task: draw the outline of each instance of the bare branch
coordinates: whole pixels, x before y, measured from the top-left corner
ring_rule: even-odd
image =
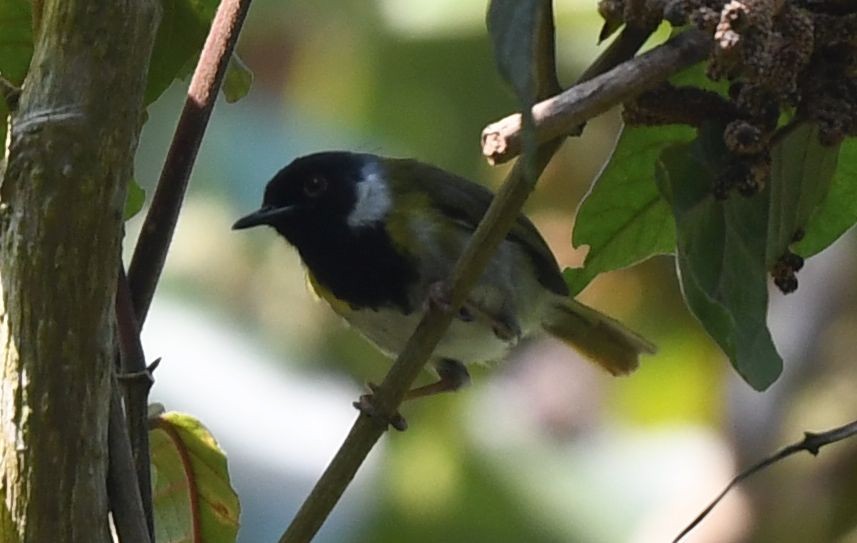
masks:
[[[130,445],[136,470],[145,518],[150,534],[154,534],[151,482],[147,408],[150,389],[153,383],[152,375],[147,368],[137,321],[131,301],[130,292],[124,269],[120,264],[115,303],[117,330],[121,376],[124,387],[125,406],[127,423],[127,433],[130,437]],[[111,412],[111,423],[110,430],[114,430]]]
[[[468,292],[480,275],[497,245],[503,239],[518,215],[537,178],[558,148],[562,140],[557,139],[541,145],[535,155],[533,180],[526,179],[523,162],[516,163],[458,261],[450,279],[450,311],[444,312],[434,307],[427,312],[381,384],[374,392],[373,402],[378,416],[370,417],[361,412],[339,450],[303,504],[279,543],[304,543],[310,541],[324,522],[372,448],[388,426],[382,421],[392,419],[404,397],[452,320],[455,311],[463,302]],[[618,38],[612,45],[632,57],[636,50],[629,47],[629,43],[642,43],[637,30]],[[617,63],[626,59],[608,51],[595,62],[604,70],[612,68],[605,59],[611,59]]]
[[[705,59],[711,47],[711,38],[702,31],[691,29],[650,51],[621,64],[597,77],[576,85],[558,95],[536,104],[532,109],[537,141],[543,143],[562,136],[576,133],[583,122],[655,86],[674,74]],[[482,131],[482,152],[491,164],[503,163],[520,154],[522,143],[522,116],[517,113],[489,125]]]
[[[218,8],[190,84],[188,95],[151,204],[141,230],[128,272],[128,279],[137,320],[142,328],[161,273],[177,221],[192,168],[230,58],[249,7],[251,0],[223,0]]]
[[[141,495],[142,486],[139,482],[133,458],[119,391],[118,384],[114,378],[111,396],[108,434],[109,462],[108,466],[107,489],[114,524],[121,543],[151,543],[152,525],[147,526],[151,511],[146,513]],[[146,487],[151,488],[151,484],[147,481]]]
[[[841,441],[857,434],[857,420],[843,426],[820,433],[805,432],[803,440],[785,447],[742,472],[732,479],[720,494],[674,539],[672,543],[677,543],[703,520],[726,495],[729,491],[739,483],[757,472],[798,452],[805,451],[815,456],[823,446]]]

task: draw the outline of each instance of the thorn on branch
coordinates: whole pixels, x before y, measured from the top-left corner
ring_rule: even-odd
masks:
[[[124,384],[129,385],[144,385],[147,391],[154,383],[154,370],[160,365],[162,358],[159,357],[150,364],[146,366],[145,370],[127,372],[117,375],[117,379]]]

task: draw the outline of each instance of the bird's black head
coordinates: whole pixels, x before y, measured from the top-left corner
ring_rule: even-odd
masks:
[[[260,225],[270,225],[295,244],[301,232],[311,229],[345,226],[355,227],[371,220],[380,220],[386,212],[389,205],[386,182],[382,179],[381,159],[376,156],[337,151],[312,154],[298,158],[277,173],[267,184],[261,209],[240,219],[233,225],[233,229],[242,229]]]

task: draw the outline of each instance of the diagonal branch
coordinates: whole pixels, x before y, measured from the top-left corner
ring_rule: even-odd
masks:
[[[477,228],[459,260],[450,279],[450,311],[431,308],[419,324],[383,381],[373,394],[377,416],[370,417],[361,412],[339,450],[320,478],[281,538],[279,543],[304,543],[310,541],[324,522],[372,448],[388,426],[383,421],[392,419],[404,397],[452,320],[456,308],[460,306],[499,243],[506,235],[519,213],[535,182],[563,140],[558,138],[540,146],[534,156],[532,177],[525,175],[523,161],[517,162]],[[619,37],[594,65],[605,70],[633,55],[649,34],[641,36],[639,30],[629,30]],[[617,57],[617,51],[624,51],[627,56]]]
[[[187,98],[148,213],[144,222],[127,278],[123,266],[119,271],[115,304],[122,377],[125,381],[125,401],[127,429],[116,424],[116,417],[121,417],[121,406],[111,408],[111,451],[123,452],[124,441],[130,436],[131,450],[136,469],[142,507],[149,532],[154,533],[153,524],[147,410],[149,391],[153,381],[146,364],[139,333],[147,313],[164,264],[193,165],[238,35],[250,5],[250,0],[223,0],[217,10],[191,81]]]
[[[173,138],[151,205],[144,221],[128,272],[133,305],[139,323],[142,327],[161,274],[194,163],[230,58],[236,44],[239,32],[247,13],[251,0],[222,0],[217,10],[188,90],[188,95]]]
[[[121,397],[116,379],[112,379],[108,436],[109,462],[108,466],[107,489],[113,521],[120,543],[150,543],[154,534],[151,523],[151,500],[147,511],[140,493],[144,486],[139,483],[122,406]],[[151,496],[151,485],[147,483],[148,490]]]
[[[148,427],[148,399],[150,389],[154,381],[146,363],[140,336],[139,326],[131,302],[130,292],[124,267],[120,266],[115,301],[116,324],[120,366],[120,379],[124,385],[124,397],[126,433],[129,437],[133,460],[135,465],[146,523],[150,533],[154,534]],[[113,420],[115,408],[111,408],[111,433],[114,429]],[[111,439],[119,439],[111,434]]]
[[[535,105],[532,110],[537,142],[544,143],[563,136],[576,133],[583,122],[657,85],[676,73],[703,60],[707,56],[712,44],[711,37],[701,31],[693,29],[687,31],[646,53],[621,64],[608,71]],[[490,163],[497,164],[505,162],[520,154],[522,146],[522,118],[519,112],[486,126],[482,134],[482,151]]]
[[[726,495],[735,486],[757,472],[798,452],[805,451],[815,456],[823,446],[841,441],[857,434],[857,420],[843,426],[820,433],[805,432],[803,440],[785,447],[742,472],[732,479],[724,489],[672,542],[677,543],[703,520]]]

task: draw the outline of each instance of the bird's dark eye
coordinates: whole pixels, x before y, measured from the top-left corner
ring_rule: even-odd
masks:
[[[304,182],[303,191],[305,195],[311,198],[315,198],[324,192],[327,187],[327,181],[325,178],[317,176],[307,178]]]

